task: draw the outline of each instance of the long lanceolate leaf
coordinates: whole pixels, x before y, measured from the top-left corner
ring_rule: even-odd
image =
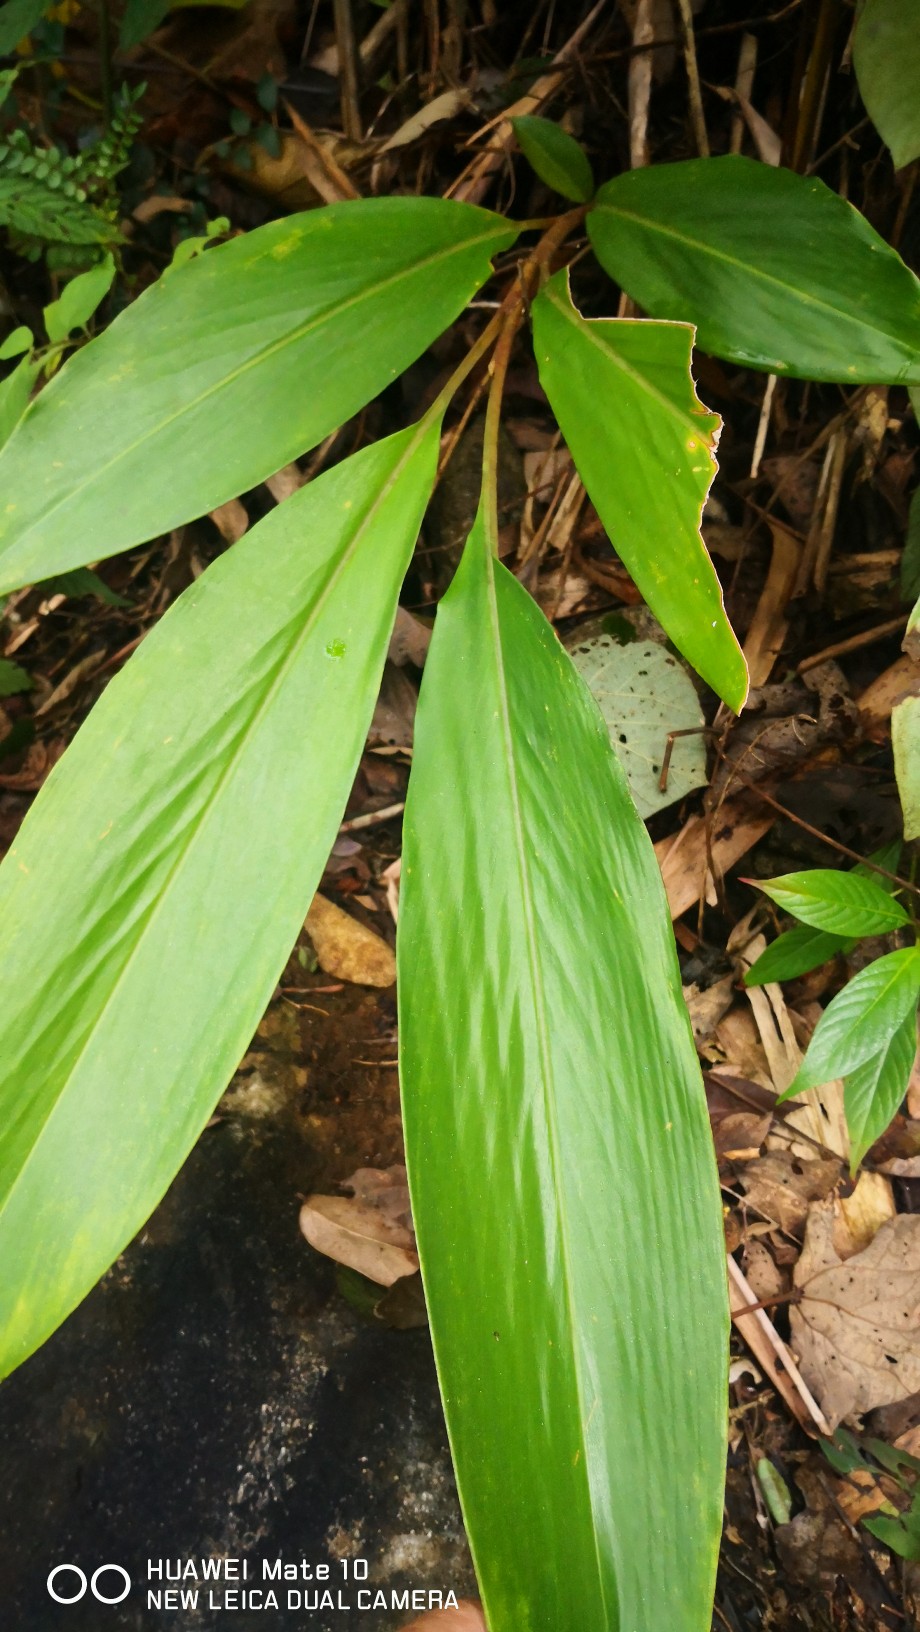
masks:
[[[439,427],[433,421],[356,454],[287,501],[207,571],[158,624],[108,689],[43,789],[0,871],[0,1062],[0,1376],[31,1352],[75,1305],[148,1216],[180,1165],[252,1035],[306,913],[332,842],[370,720],[403,575],[433,479]]]
[[[614,178],[600,189],[587,223],[594,251],[605,268],[651,316],[697,323],[699,343],[705,350],[772,372],[819,380],[920,383],[920,283],[897,254],[850,204],[819,182],[736,155],[637,169]]]
[[[351,202],[274,222],[169,272],[69,363],[30,407],[0,458],[0,592],[131,546],[204,513],[255,484],[332,431],[383,389],[449,325],[490,272],[490,256],[514,240],[515,228],[486,211],[448,200],[407,198]]]
[[[737,713],[747,694],[747,670],[741,650],[725,615],[720,584],[699,532],[702,508],[717,469],[714,454],[721,423],[697,399],[690,371],[693,329],[687,324],[626,320],[585,320],[573,305],[565,271],[551,280],[534,304],[534,342],[542,382],[588,492],[617,551],[670,638],[701,675]]]
[[[721,1513],[727,1314],[718,1189],[700,1077],[683,1001],[660,876],[596,706],[534,602],[489,552],[480,520],[441,608],[424,680],[406,825],[403,902],[399,925],[401,1058],[409,1172],[437,1360],[464,1510],[492,1632],[702,1632],[708,1625]]]

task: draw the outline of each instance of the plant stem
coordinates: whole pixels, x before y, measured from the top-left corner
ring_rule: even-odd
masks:
[[[519,283],[499,311],[500,330],[490,366],[491,381],[484,429],[482,475],[485,532],[493,553],[498,554],[498,445],[503,395],[515,337],[535,292],[546,276],[549,263],[574,226],[583,221],[587,206],[579,206],[554,220],[519,270]]]

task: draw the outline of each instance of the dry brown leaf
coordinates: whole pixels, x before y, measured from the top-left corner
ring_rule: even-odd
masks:
[[[707,1106],[717,1155],[720,1161],[747,1161],[756,1157],[768,1134],[773,1121],[773,1097],[754,1083],[725,1074],[706,1072],[705,1079]]]
[[[304,484],[304,475],[295,461],[282,468],[266,479],[265,484],[272,496],[279,504],[299,490]]]
[[[890,1497],[869,1468],[856,1468],[847,1477],[828,1481],[837,1501],[850,1523],[857,1524],[862,1518],[877,1512],[890,1501]]]
[[[405,1628],[403,1632],[487,1632],[486,1623],[479,1605],[463,1599],[455,1609],[436,1610],[424,1615]]]
[[[774,495],[780,499],[794,526],[804,528],[810,521],[815,507],[820,479],[820,468],[816,461],[797,454],[785,454],[764,459],[762,466],[763,474],[775,484]]]
[[[749,1161],[757,1158],[771,1125],[772,1118],[769,1112],[761,1115],[751,1111],[738,1111],[719,1118],[712,1126],[717,1157],[722,1161]]]
[[[699,1044],[709,1038],[734,1001],[735,976],[733,971],[702,988],[694,981],[683,987],[683,994],[690,1018],[695,1042]]]
[[[419,1268],[413,1233],[399,1218],[393,1218],[374,1200],[314,1194],[307,1198],[300,1211],[300,1229],[314,1249],[385,1287],[389,1287],[402,1276],[414,1274]]]
[[[758,1302],[749,1283],[733,1257],[727,1257],[731,1318],[739,1334],[795,1417],[808,1430],[815,1424],[821,1433],[828,1433],[828,1424],[799,1373],[793,1357],[764,1310],[755,1306]]]
[[[789,627],[786,611],[795,581],[802,552],[802,545],[785,527],[771,519],[770,524],[773,541],[770,568],[753,617],[744,646],[744,653],[749,669],[751,687],[761,687],[767,683]]]
[[[920,666],[914,658],[906,655],[899,658],[876,679],[857,699],[861,725],[865,736],[876,743],[885,742],[890,735],[890,721],[893,708],[907,697],[916,695],[920,689]]]
[[[239,499],[231,499],[210,512],[210,518],[217,527],[225,541],[229,544],[236,543],[247,531],[249,524],[248,514]]]
[[[419,693],[405,671],[388,661],[385,665],[378,697],[368,734],[368,746],[412,747],[414,733],[414,722]]]
[[[17,791],[35,791],[41,787],[45,779],[66,748],[67,744],[65,739],[58,737],[46,742],[32,743],[28,749],[21,769],[15,772],[7,772],[0,774],[0,788]]]
[[[866,1250],[842,1262],[833,1244],[835,1206],[831,1200],[810,1208],[804,1248],[794,1273],[795,1285],[802,1289],[802,1301],[791,1309],[792,1341],[800,1357],[800,1370],[834,1427],[842,1420],[857,1424],[861,1413],[902,1399],[920,1389],[920,1216],[901,1215],[884,1224]]]
[[[712,1060],[712,1070],[715,1077],[733,1076],[749,1080],[775,1095],[768,1065],[751,1011],[746,1003],[738,1004],[725,1015],[718,1025],[711,1043],[706,1045],[702,1051],[707,1059]]]
[[[749,1163],[738,1178],[749,1206],[790,1234],[795,1234],[803,1227],[813,1202],[828,1195],[840,1177],[840,1163],[830,1159],[802,1160],[788,1152],[773,1150]]]
[[[151,194],[137,205],[131,213],[134,220],[140,223],[146,223],[163,213],[188,213],[193,207],[191,200],[172,195]]]
[[[889,1179],[879,1172],[862,1171],[852,1195],[838,1199],[833,1240],[838,1255],[843,1261],[868,1247],[884,1223],[895,1216],[896,1211],[893,1191]]]
[[[705,889],[707,902],[714,905],[715,893],[709,868],[710,856],[707,840],[707,824],[710,829],[711,860],[718,874],[723,875],[763,836],[775,819],[773,813],[764,813],[761,807],[755,814],[743,800],[725,800],[714,816],[691,817],[676,837],[658,841],[655,848],[665,886],[672,918],[677,918],[697,902]]]
[[[788,1290],[787,1281],[765,1244],[756,1240],[749,1240],[745,1242],[744,1255],[744,1273],[757,1302],[766,1303],[783,1296]]]
[[[388,660],[400,668],[409,663],[423,669],[432,636],[432,629],[423,623],[401,605],[397,610],[394,627],[388,650]]]
[[[372,1168],[359,1168],[349,1177],[341,1181],[341,1188],[350,1191],[357,1201],[375,1206],[395,1223],[412,1233],[411,1208],[406,1167],[401,1164],[394,1164],[386,1169]]]
[[[268,197],[290,211],[318,206],[325,200],[318,184],[320,177],[320,168],[315,156],[296,132],[283,132],[280,137],[280,150],[277,156],[270,154],[255,140],[247,144],[247,162],[245,167],[226,159],[222,167],[225,173],[246,188]]]
[[[387,988],[396,980],[395,956],[391,948],[378,934],[367,928],[322,895],[317,894],[308,913],[305,926],[314,946],[319,964],[323,971],[335,977],[352,983]]]
[[[35,718],[43,715],[68,698],[85,679],[94,674],[107,655],[102,648],[89,654],[76,663],[59,683],[35,710]]]
[[[913,1456],[920,1457],[920,1426],[916,1426],[907,1430],[893,1441],[895,1448],[904,1451]]]
[[[471,106],[470,93],[462,88],[451,88],[441,93],[408,118],[381,146],[378,151],[382,154],[407,145],[419,139],[435,124],[454,119]]]

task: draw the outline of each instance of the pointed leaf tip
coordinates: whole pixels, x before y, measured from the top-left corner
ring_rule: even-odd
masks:
[[[574,306],[565,269],[549,281],[533,305],[534,338],[540,377],[582,479],[612,543],[666,633],[700,675],[736,713],[742,709],[749,689],[746,663],[724,609],[721,587],[700,532],[702,511],[717,468],[715,454],[722,422],[699,401],[691,374],[692,328],[687,324],[621,319],[585,319]]]
[[[777,374],[847,383],[920,383],[920,283],[904,262],[851,204],[817,180],[735,154],[631,170],[602,185],[586,221],[594,251],[605,269],[651,316],[697,323],[699,345],[708,352]]]

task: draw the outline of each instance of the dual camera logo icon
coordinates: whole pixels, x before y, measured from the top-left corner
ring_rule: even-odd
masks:
[[[122,1566],[115,1564],[103,1564],[95,1570],[89,1580],[83,1570],[72,1564],[61,1564],[52,1569],[47,1579],[47,1590],[52,1599],[63,1605],[72,1605],[82,1600],[88,1591],[101,1604],[114,1605],[124,1601],[131,1589],[131,1579],[128,1573]],[[108,1576],[116,1578],[102,1584],[109,1588],[109,1594],[99,1588],[100,1577]],[[118,1582],[119,1577],[122,1584],[121,1589],[110,1595],[112,1589]]]

